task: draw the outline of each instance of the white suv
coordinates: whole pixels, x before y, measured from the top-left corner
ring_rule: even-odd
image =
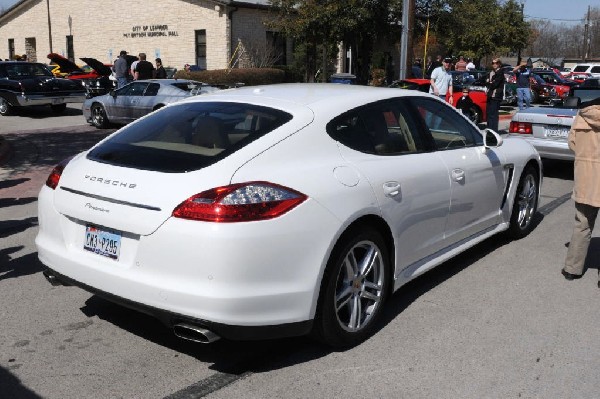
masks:
[[[585,64],[578,64],[573,68],[572,72],[584,72],[592,74],[592,76],[596,77],[600,77],[600,64],[598,63],[587,63]]]

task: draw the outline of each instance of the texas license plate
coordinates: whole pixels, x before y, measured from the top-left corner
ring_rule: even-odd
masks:
[[[569,129],[563,128],[545,128],[545,137],[552,138],[567,138],[569,133]]]
[[[96,227],[87,225],[86,229],[84,245],[84,249],[102,256],[117,260],[118,261],[121,243],[121,235],[119,232],[102,230]]]

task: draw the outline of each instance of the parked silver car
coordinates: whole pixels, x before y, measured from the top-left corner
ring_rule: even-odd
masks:
[[[568,148],[568,135],[579,108],[587,102],[600,98],[600,88],[594,87],[575,87],[570,91],[570,96],[565,98],[564,103],[556,106],[533,107],[519,111],[513,115],[509,130],[510,134],[522,137],[531,143],[539,153],[542,158],[564,160],[574,160],[574,153]]]
[[[126,124],[166,105],[194,95],[209,93],[220,89],[216,87],[196,81],[177,79],[153,79],[135,81],[108,94],[87,99],[83,105],[83,114],[87,122],[98,128],[105,128],[112,123]]]

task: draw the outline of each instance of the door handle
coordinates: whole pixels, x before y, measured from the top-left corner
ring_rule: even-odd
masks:
[[[465,176],[465,171],[461,169],[455,169],[451,171],[452,175],[452,179],[458,182],[462,182],[464,180]]]
[[[394,197],[400,194],[401,192],[401,187],[399,182],[391,181],[392,182],[387,182],[383,184],[383,191],[385,196],[390,197]]]

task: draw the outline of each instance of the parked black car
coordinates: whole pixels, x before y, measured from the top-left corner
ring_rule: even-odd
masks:
[[[18,107],[38,105],[49,105],[54,113],[62,113],[66,108],[66,103],[73,102],[83,102],[87,92],[80,82],[64,79],[56,78],[44,64],[32,62],[9,61],[0,63],[0,115],[10,115]]]

